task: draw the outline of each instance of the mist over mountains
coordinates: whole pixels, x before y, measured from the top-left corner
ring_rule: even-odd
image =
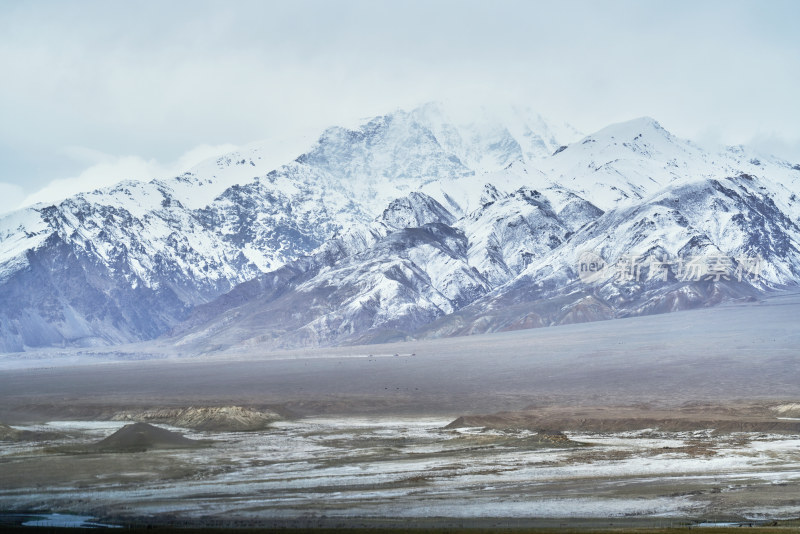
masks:
[[[479,109],[469,120],[453,117],[443,105],[431,104],[367,120],[356,128],[330,127],[301,155],[277,169],[264,164],[271,147],[257,145],[203,163],[176,178],[122,184],[69,198],[55,205],[38,205],[0,217],[0,352],[13,352],[46,347],[114,345],[158,338],[187,350],[206,351],[256,345],[271,348],[378,342],[499,331],[679,310],[758,296],[800,282],[800,165],[733,147],[715,154],[667,132],[654,119],[642,118],[610,126],[587,136],[521,108],[498,116]],[[588,279],[581,269],[591,257],[606,270]]]

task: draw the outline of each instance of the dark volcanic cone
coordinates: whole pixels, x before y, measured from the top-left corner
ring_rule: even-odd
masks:
[[[155,449],[190,448],[202,446],[201,442],[189,439],[177,433],[145,423],[135,423],[126,426],[96,444],[94,448],[104,451],[121,452],[136,452]]]

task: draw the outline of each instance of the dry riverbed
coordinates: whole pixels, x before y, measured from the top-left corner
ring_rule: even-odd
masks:
[[[724,410],[703,410],[696,406],[680,411],[661,429],[665,413],[630,407],[566,416],[567,408],[467,417],[309,417],[275,421],[258,431],[195,430],[164,424],[157,425],[196,441],[202,446],[185,449],[161,449],[120,453],[94,450],[91,446],[127,425],[130,421],[54,421],[32,425],[13,425],[15,440],[0,441],[0,510],[19,512],[59,512],[97,518],[109,523],[201,523],[221,517],[246,525],[267,521],[351,521],[375,518],[586,518],[639,518],[678,524],[707,521],[774,521],[800,517],[800,432],[792,431],[793,412],[775,412],[766,407],[750,408],[752,428],[726,428],[722,431],[685,422],[728,421],[743,417]],[[574,428],[536,428],[542,421]],[[637,421],[656,425],[637,428]],[[691,418],[690,413],[705,413],[705,417]]]

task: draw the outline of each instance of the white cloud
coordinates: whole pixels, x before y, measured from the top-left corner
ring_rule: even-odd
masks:
[[[761,134],[754,137],[747,143],[748,146],[754,148],[762,154],[781,157],[788,160],[789,163],[795,164],[800,164],[800,137],[790,137],[774,134]]]
[[[170,166],[170,170],[161,174],[161,177],[174,176],[186,171],[198,164],[208,159],[237,150],[237,146],[232,144],[214,145],[208,145],[204,144],[193,148],[183,154]]]
[[[54,203],[77,193],[92,191],[96,189],[110,186],[124,180],[148,181],[155,178],[168,178],[182,173],[206,159],[236,150],[237,146],[226,144],[217,146],[203,145],[194,148],[181,155],[177,160],[168,164],[163,164],[153,159],[148,160],[137,156],[114,156],[83,147],[66,147],[61,152],[76,160],[91,163],[89,167],[76,176],[54,180],[35,192],[22,199],[21,195],[17,199],[17,206],[22,207],[40,203]]]
[[[16,184],[0,182],[0,215],[12,211],[20,206],[24,198],[24,191],[22,187]]]
[[[800,34],[793,23],[800,17],[800,3],[795,1],[733,2],[729,0],[650,2],[628,0],[541,2],[501,0],[492,3],[463,0],[380,2],[355,0],[274,2],[240,0],[236,2],[112,2],[81,0],[79,10],[70,2],[0,3],[0,117],[0,180],[29,187],[61,172],[57,158],[46,158],[65,145],[91,146],[108,154],[140,154],[144,167],[155,161],[176,161],[189,146],[230,142],[242,145],[258,139],[279,137],[289,130],[315,129],[432,100],[470,96],[525,104],[555,120],[566,120],[587,133],[613,122],[650,115],[680,136],[691,138],[715,129],[724,142],[743,143],[763,133],[791,141],[800,119],[795,93],[800,81]],[[117,158],[87,162],[114,164]]]

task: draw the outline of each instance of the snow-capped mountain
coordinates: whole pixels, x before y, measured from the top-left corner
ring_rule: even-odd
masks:
[[[500,116],[483,111],[465,117],[431,104],[370,119],[355,128],[330,127],[296,159],[274,169],[271,147],[255,145],[206,162],[180,176],[146,183],[129,182],[6,215],[0,222],[0,351],[17,351],[32,347],[126,343],[170,334],[161,341],[193,352],[250,346],[283,347],[368,342],[495,331],[673,310],[747,297],[800,282],[800,166],[750,153],[740,146],[715,154],[674,136],[649,117],[616,124],[582,138],[569,128],[553,126],[534,113],[517,109]],[[587,262],[601,270],[586,277]]]
[[[556,138],[555,131],[575,136],[569,129],[555,129],[535,113],[516,110],[506,122],[484,114],[466,121],[453,120],[443,106],[430,104],[409,112],[401,111],[366,121],[355,129],[336,127],[326,130],[312,146],[293,161],[274,169],[271,147],[256,145],[203,163],[176,178],[148,182],[123,182],[113,187],[71,197],[56,205],[39,205],[2,217],[0,226],[0,351],[19,351],[29,347],[123,343],[156,337],[186,318],[191,310],[246,282],[309,253],[349,229],[368,225],[390,202],[426,186],[458,182],[518,164],[528,164],[551,153],[570,138]],[[459,217],[469,205],[447,207]]]
[[[426,183],[421,191],[395,201],[369,227],[352,230],[321,246],[315,254],[276,273],[264,275],[232,295],[199,308],[190,320],[174,331],[172,341],[200,350],[204,347],[235,348],[256,344],[270,348],[380,341],[488,332],[676,310],[716,304],[726,299],[757,298],[760,292],[800,282],[800,216],[797,196],[800,167],[772,158],[757,158],[738,148],[714,155],[671,135],[651,119],[637,119],[602,130],[529,164],[522,159],[496,172]],[[586,278],[579,272],[587,254],[606,266],[602,276]]]

